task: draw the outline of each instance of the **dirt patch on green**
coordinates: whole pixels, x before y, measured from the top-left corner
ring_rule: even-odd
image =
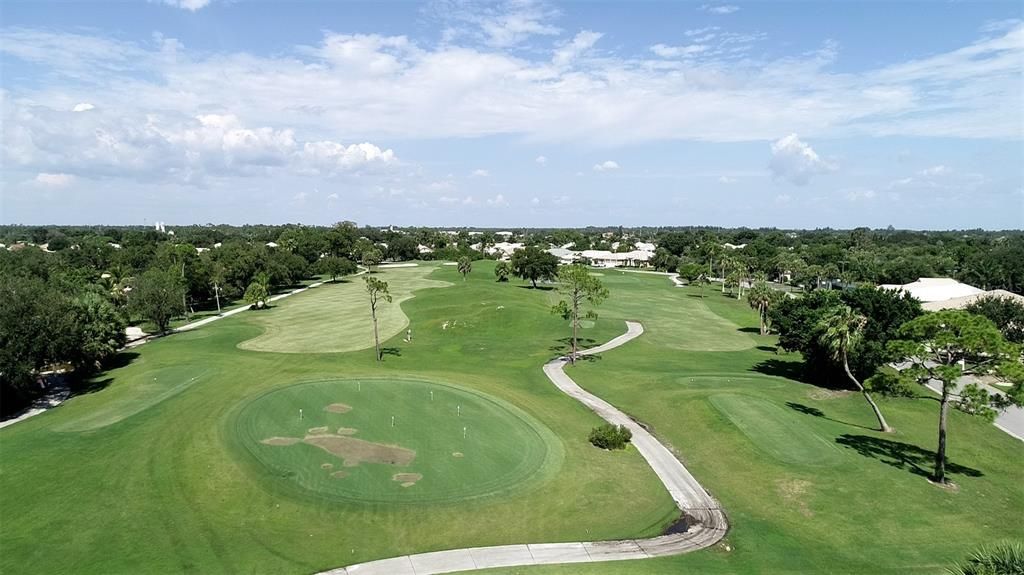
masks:
[[[807,503],[806,498],[808,491],[812,485],[809,481],[797,479],[781,479],[776,481],[776,488],[780,496],[787,505],[795,509],[805,517],[810,517],[814,515]]]
[[[342,403],[333,403],[324,407],[324,411],[332,413],[346,413],[351,411],[352,407],[346,404]]]
[[[321,464],[321,466],[322,469],[331,469],[333,468],[333,464],[331,463],[325,463]]]
[[[339,470],[332,473],[331,472],[331,477],[337,479],[339,479],[344,478],[348,476],[348,472],[343,470]]]
[[[328,427],[324,426],[311,428],[306,432],[310,435],[318,435],[328,433]]]
[[[356,434],[358,430],[354,428],[342,427],[337,430],[337,435],[352,435]]]
[[[405,466],[411,463],[417,455],[415,451],[398,446],[380,444],[351,437],[332,435],[307,435],[302,441],[307,444],[318,447],[343,460],[346,467],[354,467],[363,462]]]
[[[392,475],[392,480],[400,483],[402,487],[409,487],[413,485],[417,482],[422,479],[422,474],[416,473],[400,473]]]
[[[300,440],[296,438],[282,437],[271,437],[261,441],[262,444],[276,446],[283,446],[292,445],[298,443]]]
[[[827,400],[843,398],[847,397],[853,393],[852,391],[844,390],[833,390],[821,389],[813,391],[808,394],[808,397],[813,400]]]

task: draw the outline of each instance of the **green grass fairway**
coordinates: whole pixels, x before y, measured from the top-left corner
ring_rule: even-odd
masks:
[[[714,394],[709,397],[710,403],[723,414],[759,448],[780,461],[801,465],[833,465],[841,461],[839,450],[832,442],[819,435],[801,419],[801,415],[760,398],[736,394]]]
[[[354,277],[343,283],[328,283],[315,288],[318,297],[290,297],[277,302],[269,309],[261,311],[255,317],[256,323],[265,329],[263,334],[238,344],[240,348],[256,351],[295,353],[319,353],[352,351],[374,347],[372,324],[366,321],[369,303],[362,278]],[[392,304],[382,303],[378,311],[379,331],[382,342],[406,330],[410,320],[402,310],[401,303],[413,297],[413,292],[426,288],[447,286],[452,284],[426,278],[437,266],[426,264],[413,267],[387,268],[373,273],[380,279],[388,282],[393,300]]]
[[[137,369],[133,375],[118,382],[112,389],[106,390],[103,398],[83,397],[82,401],[93,404],[76,410],[75,414],[54,427],[58,431],[84,431],[100,428],[119,422],[136,414],[184,391],[189,387],[210,378],[213,374],[213,370],[206,366],[194,364],[179,364],[150,369]],[[185,333],[186,339],[196,339],[193,333]]]
[[[0,431],[0,572],[116,575],[124,573],[187,573],[308,574],[352,563],[423,551],[541,541],[572,541],[657,535],[678,517],[672,501],[636,450],[609,452],[593,448],[585,438],[601,419],[554,388],[541,371],[543,363],[566,350],[567,322],[550,313],[549,291],[522,288],[520,282],[496,283],[491,262],[477,262],[465,283],[452,265],[383,269],[380,275],[403,300],[386,306],[409,320],[415,342],[403,343],[404,329],[391,330],[384,362],[376,362],[371,349],[339,353],[261,353],[238,349],[279,322],[305,333],[319,333],[323,345],[340,332],[336,309],[345,305],[344,291],[360,294],[341,324],[369,331],[370,320],[359,277],[348,284],[327,285],[286,298],[271,310],[240,313],[190,332],[163,337],[120,355],[121,366],[99,375],[93,390],[43,414]],[[341,427],[356,429],[351,438],[413,449],[417,456],[405,467],[364,461],[354,468],[315,444],[263,445],[258,442],[273,436],[297,438],[330,422],[334,436]],[[586,330],[587,337],[602,342],[622,332],[623,324],[609,318]],[[453,401],[465,408],[466,443],[459,449],[461,426],[449,418]],[[321,411],[332,402],[352,406],[345,414]],[[302,426],[297,426],[298,405],[305,411]],[[308,310],[301,320],[290,309]]]
[[[305,383],[274,390],[251,401],[241,410],[236,424],[238,444],[263,465],[270,476],[327,498],[403,503],[429,501],[449,501],[497,495],[549,478],[562,462],[562,451],[556,436],[539,422],[505,401],[448,385],[388,378]],[[409,464],[399,465],[344,459],[311,444],[267,445],[267,438],[321,438],[340,442],[352,440],[333,437],[340,429],[345,437],[385,446],[398,446],[415,456]],[[349,449],[366,448],[366,444],[356,444]]]
[[[707,305],[711,298],[700,299],[695,292],[687,292],[674,287],[666,276],[613,270],[606,270],[600,280],[611,289],[616,289],[620,296],[608,299],[598,311],[601,315],[619,317],[626,319],[642,319],[646,331],[668,348],[690,351],[737,351],[752,348],[756,343],[749,331],[713,310]],[[705,296],[720,297],[713,289],[707,289]]]

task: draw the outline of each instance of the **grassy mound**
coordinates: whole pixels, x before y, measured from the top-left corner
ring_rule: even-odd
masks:
[[[331,353],[353,351],[373,347],[374,342],[368,302],[363,280],[357,276],[344,282],[326,284],[314,289],[316,297],[300,296],[283,299],[268,310],[251,313],[248,319],[265,330],[262,334],[239,344],[242,349],[256,351],[294,353]],[[388,283],[393,302],[381,305],[378,311],[379,331],[382,342],[404,332],[409,324],[409,319],[402,309],[401,303],[413,297],[413,292],[427,288],[450,286],[450,283],[426,278],[436,266],[421,265],[415,267],[387,268],[373,274]]]

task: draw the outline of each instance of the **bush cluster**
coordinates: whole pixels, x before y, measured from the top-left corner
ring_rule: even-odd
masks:
[[[631,439],[632,435],[631,431],[624,426],[617,426],[610,424],[605,424],[593,429],[589,436],[589,441],[595,446],[604,449],[623,449]]]

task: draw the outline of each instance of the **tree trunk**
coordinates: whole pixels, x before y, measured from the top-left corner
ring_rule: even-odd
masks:
[[[535,289],[537,286],[536,280],[535,278],[531,278],[532,286]]]
[[[853,382],[856,387],[862,394],[874,413],[878,422],[881,432],[888,433],[892,431],[876,403],[874,401],[870,394],[857,379],[852,373],[849,367],[846,353],[844,349],[843,356],[843,364],[844,370],[848,378]]]
[[[767,335],[766,323],[765,318],[765,309],[762,303],[759,307],[760,331],[761,336]]]
[[[573,323],[572,346],[570,359],[570,363],[574,364],[576,359],[577,351],[578,316],[578,303],[574,300],[573,308],[572,323]]]
[[[371,312],[373,324],[374,331],[375,345],[375,352],[377,361],[382,361],[382,355],[379,340],[378,324],[375,312],[375,308],[371,306]]]
[[[945,483],[945,462],[947,426],[947,420],[949,395],[944,382],[940,410],[938,448],[936,453],[935,464],[934,481],[941,483]]]

